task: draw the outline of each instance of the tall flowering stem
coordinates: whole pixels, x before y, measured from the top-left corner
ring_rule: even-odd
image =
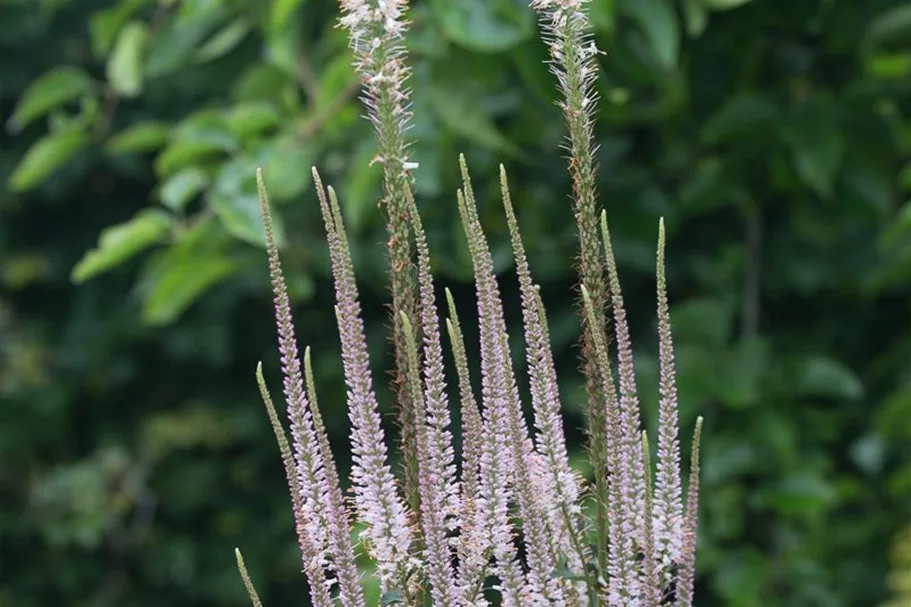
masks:
[[[657,309],[659,344],[659,425],[654,509],[655,519],[654,534],[663,584],[666,588],[671,582],[671,567],[681,558],[682,542],[683,509],[680,470],[680,447],[678,437],[678,406],[673,347],[665,271],[665,253],[666,239],[663,217],[659,224],[656,270],[657,280]]]
[[[381,588],[384,592],[394,590],[407,593],[415,564],[410,553],[412,530],[409,526],[407,508],[397,492],[395,481],[389,465],[377,400],[373,388],[364,328],[348,243],[338,203],[333,189],[324,190],[318,174],[314,170],[313,175],[327,232],[336,292],[336,313],[341,340],[343,366],[348,392],[348,410],[351,426],[352,478],[355,496],[355,504],[360,520],[366,524],[364,535],[368,551],[376,561]]]
[[[565,601],[563,589],[552,581],[552,573],[556,564],[556,557],[545,517],[547,499],[537,499],[530,466],[531,447],[527,424],[522,413],[508,345],[508,337],[499,289],[493,269],[493,260],[477,214],[476,201],[465,161],[463,156],[460,161],[462,171],[464,196],[460,210],[475,269],[480,329],[483,378],[486,382],[485,409],[493,411],[498,425],[491,429],[502,433],[512,469],[513,490],[517,502],[528,553],[528,587],[524,600],[531,604],[547,605],[549,600]]]
[[[407,386],[407,378],[410,372],[405,331],[400,311],[412,320],[412,336],[417,342],[421,332],[420,319],[417,313],[418,288],[414,257],[414,243],[410,228],[411,185],[409,171],[418,166],[408,160],[405,134],[410,120],[409,93],[405,83],[411,72],[406,64],[403,37],[407,29],[404,13],[407,8],[407,0],[339,0],[343,15],[339,23],[348,31],[349,45],[354,55],[354,66],[364,86],[363,101],[377,138],[377,153],[373,160],[383,166],[383,201],[387,222],[391,290],[393,298],[391,309],[396,368],[394,376],[405,469],[406,491],[413,510],[419,511],[414,409],[413,398]]]
[[[699,473],[699,454],[703,421],[700,416],[696,421],[692,448],[689,481],[683,530],[681,556],[676,585],[677,607],[692,607],[695,578],[695,559],[697,535],[698,517]]]
[[[499,284],[465,160],[460,157],[462,184],[456,198],[474,272],[480,352],[480,399],[473,394],[466,345],[452,295],[446,291],[450,316],[446,323],[457,373],[462,437],[461,469],[456,461],[438,313],[427,238],[413,196],[404,134],[409,118],[402,36],[405,30],[405,0],[342,0],[342,24],[348,31],[378,142],[376,161],[384,166],[384,206],[388,218],[396,376],[406,463],[405,492],[401,493],[391,468],[372,377],[351,253],[337,196],[312,172],[327,236],[333,276],[350,433],[352,507],[364,552],[374,563],[383,605],[401,604],[407,607],[487,607],[491,591],[503,607],[666,607],[693,607],[701,418],[697,420],[686,502],[682,500],[676,382],[664,268],[665,224],[659,224],[657,279],[660,391],[657,434],[657,471],[653,479],[647,438],[642,427],[629,327],[605,213],[598,228],[592,136],[594,57],[583,0],[532,0],[544,23],[568,127],[576,216],[580,236],[579,281],[591,456],[595,476],[594,491],[585,491],[581,476],[570,468],[561,414],[561,402],[544,303],[532,276],[504,169],[500,166],[501,194],[516,265],[531,402],[524,408],[517,383]],[[314,607],[367,607],[355,560],[350,516],[318,404],[309,347],[301,362],[262,176],[258,174],[291,441],[286,436],[259,368],[256,375],[286,469],[304,570]],[[595,501],[594,539],[583,514],[589,496]],[[238,555],[238,566],[254,607],[260,603]],[[609,351],[608,314],[612,314],[615,354]]]
[[[560,395],[543,305],[537,288],[533,281],[510,195],[505,169],[501,164],[500,171],[502,197],[513,248],[520,288],[523,320],[526,339],[526,354],[537,434],[536,447],[544,462],[545,488],[538,496],[550,518],[550,526],[566,556],[572,572],[578,576],[584,575],[589,583],[589,590],[596,593],[596,584],[592,576],[586,574],[586,564],[589,559],[588,549],[584,539],[579,502],[579,479],[569,466],[562,420]]]
[[[265,239],[275,300],[277,329],[284,381],[284,388],[293,441],[296,479],[288,478],[293,492],[297,494],[294,503],[301,544],[309,544],[302,551],[308,561],[305,565],[315,603],[325,605],[326,595],[316,587],[331,583],[316,574],[317,564],[329,566],[339,577],[340,591],[348,605],[357,606],[364,604],[363,592],[359,585],[350,538],[349,522],[343,505],[338,478],[327,449],[328,441],[324,436],[324,430],[314,424],[313,408],[306,395],[287,288],[281,266],[262,174],[258,170],[257,179],[263,218]],[[268,409],[273,409],[264,384],[261,380],[262,395]],[[330,466],[325,462],[328,454],[330,458]],[[273,423],[277,436],[279,427]],[[287,466],[287,456],[283,454]]]
[[[411,322],[405,313],[401,313],[408,348],[410,376],[418,453],[419,497],[423,506],[421,519],[433,603],[440,607],[456,607],[459,597],[448,536],[449,530],[457,528],[459,508],[455,458],[451,432],[438,314],[434,293],[429,250],[422,224],[413,200],[409,200],[418,258],[419,300],[420,319],[424,328],[423,359],[423,383],[417,370],[420,366],[418,351],[411,328]]]
[[[559,104],[563,112],[568,131],[569,168],[573,184],[574,213],[580,240],[578,264],[580,284],[586,288],[594,304],[592,314],[583,313],[582,356],[588,398],[586,412],[588,420],[589,446],[595,477],[598,534],[607,535],[606,422],[603,406],[605,396],[601,390],[594,340],[595,334],[605,332],[606,321],[603,312],[608,297],[598,231],[598,213],[593,114],[598,102],[594,87],[598,72],[595,58],[599,53],[592,39],[591,25],[584,8],[588,0],[532,0],[531,6],[538,11],[551,58],[551,70],[555,75],[562,95]],[[599,566],[606,567],[607,554],[602,546],[598,551]]]

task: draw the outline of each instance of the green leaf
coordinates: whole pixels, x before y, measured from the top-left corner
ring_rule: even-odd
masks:
[[[723,11],[737,8],[750,2],[753,0],[700,0],[708,9],[715,11]]]
[[[674,9],[667,0],[623,0],[617,5],[636,21],[648,39],[652,52],[663,68],[670,70],[676,67],[679,53],[680,39],[680,33],[679,26]]]
[[[602,0],[589,4],[589,16],[591,20],[593,29],[598,32],[612,33],[615,28],[615,0]]]
[[[732,351],[726,353],[721,361],[723,370],[718,375],[718,384],[719,396],[726,406],[736,409],[744,409],[757,404],[762,392],[762,383],[770,356],[770,348],[768,342],[759,338],[754,338],[741,341]]]
[[[705,3],[701,0],[683,0],[682,7],[686,31],[689,36],[693,38],[697,38],[703,34],[706,28],[708,21],[708,13]]]
[[[698,299],[694,298],[677,305],[673,308],[671,314],[674,331],[675,341],[693,345],[700,344],[715,348],[723,346],[731,333],[732,313],[730,306],[725,302],[718,299]]]
[[[404,603],[402,592],[399,590],[395,589],[386,592],[382,595],[380,601],[380,605],[384,607],[395,604],[400,604]]]
[[[795,168],[802,181],[816,192],[821,198],[831,198],[833,191],[833,183],[843,161],[846,149],[846,142],[837,122],[817,108],[807,108],[796,115],[784,132],[784,137],[791,150]]]
[[[106,76],[113,89],[125,97],[135,97],[141,92],[143,81],[142,55],[149,36],[148,27],[141,21],[132,21],[121,29],[106,67]]]
[[[167,324],[174,321],[208,289],[234,272],[240,265],[227,254],[232,240],[212,216],[198,216],[181,235],[176,243],[155,253],[146,266],[137,288],[143,299],[142,317],[145,322],[157,325]]]
[[[243,241],[263,247],[265,243],[261,211],[255,177],[255,167],[248,158],[233,160],[223,165],[209,194],[209,201],[216,214],[227,231]],[[277,242],[282,245],[284,238],[283,224],[277,210],[273,208],[273,219]],[[271,193],[273,191],[268,174],[264,170],[264,177]],[[300,173],[308,172],[305,168],[297,167]]]
[[[210,254],[194,258],[184,259],[179,263],[171,264],[158,276],[150,296],[143,305],[142,316],[145,322],[154,325],[169,324],[175,320],[206,291],[236,271],[238,262],[220,255]]]
[[[170,228],[171,222],[168,215],[161,211],[145,209],[141,211],[127,222],[106,228],[101,233],[98,247],[87,252],[72,270],[71,279],[77,283],[81,283],[95,276],[114,268],[143,250],[163,240]]]
[[[182,209],[197,195],[206,189],[211,182],[210,178],[207,173],[198,167],[192,166],[183,169],[174,174],[162,185],[159,193],[162,204],[173,211],[178,211]]]
[[[281,116],[274,104],[265,101],[245,102],[234,106],[225,113],[225,122],[227,127],[238,139],[243,140],[273,128],[279,124]]]
[[[135,13],[145,5],[149,4],[152,0],[120,0],[110,8],[93,13],[90,19],[89,26],[93,55],[98,59],[103,58],[111,49],[121,28]]]
[[[204,159],[228,152],[235,152],[239,146],[237,139],[228,127],[222,111],[213,110],[203,110],[192,115],[175,127],[169,145],[156,157],[156,171],[162,176],[166,176]]]
[[[34,188],[73,157],[76,153],[88,144],[89,138],[87,134],[81,130],[70,130],[62,132],[49,134],[35,142],[27,151],[14,170],[9,179],[9,186],[12,191],[21,192]]]
[[[796,377],[793,387],[797,394],[808,396],[817,396],[856,401],[863,397],[865,391],[862,383],[854,371],[834,359],[821,356],[809,356],[800,360],[797,364]]]
[[[251,29],[251,23],[245,18],[238,18],[217,32],[201,47],[196,51],[195,58],[196,61],[202,63],[216,59],[226,54],[239,44],[249,32]]]
[[[515,0],[462,0],[455,2],[448,0],[431,0],[431,8],[445,35],[455,42],[469,49],[481,52],[497,53],[513,48],[532,35],[535,27],[534,13],[527,8],[526,3]]]
[[[178,140],[173,142],[158,155],[155,162],[156,172],[161,176],[169,176],[179,170],[204,159],[215,156],[225,151],[223,146],[207,141]]]
[[[204,2],[195,4],[203,5],[205,9],[176,11],[174,18],[159,32],[153,38],[146,62],[146,73],[148,78],[156,78],[172,72],[188,64],[196,48],[208,34],[222,22],[226,12],[223,3]],[[190,4],[186,4],[181,8],[186,8]]]
[[[292,17],[294,13],[306,0],[275,0],[272,4],[272,8],[270,18],[270,26],[272,30],[276,30],[284,26]]]
[[[864,63],[865,72],[874,78],[885,80],[900,80],[911,77],[911,52],[904,52],[902,53],[883,53],[873,54],[867,57]]]
[[[905,237],[911,237],[911,201],[907,202],[899,209],[895,218],[892,222],[883,232],[881,236],[881,241],[884,247],[892,247],[896,245]]]
[[[888,46],[895,42],[907,44],[911,37],[911,2],[907,2],[887,10],[872,20],[868,26],[864,41],[864,45],[869,48],[878,48]]]
[[[292,134],[279,137],[272,141],[256,155],[257,165],[262,167],[265,179],[268,185],[268,191],[271,199],[276,202],[282,202],[291,200],[301,195],[311,182],[311,168],[315,160],[312,147],[302,143],[296,135]],[[252,166],[253,174],[256,167]]]
[[[173,126],[166,122],[150,121],[136,124],[115,135],[105,143],[105,149],[110,153],[116,154],[142,152],[160,149],[167,141]]]
[[[478,104],[478,98],[465,88],[457,86],[453,83],[438,82],[430,91],[429,97],[432,107],[446,126],[457,134],[489,148],[512,155],[519,155],[519,150],[497,128],[486,111]]]
[[[237,261],[229,257],[225,251],[225,235],[210,221],[203,220],[196,225],[173,246],[160,252],[151,260],[141,283],[141,290],[144,296],[142,315],[144,321],[153,325],[165,325],[174,321],[207,290],[236,271],[239,266]]]
[[[708,120],[701,134],[701,139],[710,146],[733,141],[758,133],[765,133],[770,126],[778,119],[778,112],[774,105],[766,98],[758,95],[745,94],[731,98]]]
[[[52,110],[64,104],[92,91],[94,87],[92,79],[81,69],[74,67],[58,67],[45,73],[29,85],[21,97],[8,123],[9,128],[16,132]]]

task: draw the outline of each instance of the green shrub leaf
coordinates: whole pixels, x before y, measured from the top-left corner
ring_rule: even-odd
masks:
[[[18,131],[50,111],[89,92],[93,89],[93,81],[83,70],[73,67],[58,67],[45,73],[31,84],[22,95],[9,122],[9,128],[14,131]]]
[[[108,81],[116,92],[125,97],[135,97],[142,91],[143,79],[143,51],[149,37],[148,27],[142,22],[132,21],[122,28],[107,63],[106,72]]]
[[[118,154],[152,151],[161,148],[167,141],[173,126],[166,122],[151,121],[138,123],[111,137],[105,144],[105,148],[109,153]]]
[[[80,283],[115,267],[154,244],[161,242],[170,229],[171,221],[168,215],[161,211],[147,209],[140,212],[127,222],[106,228],[101,232],[98,247],[87,252],[72,270],[71,279],[75,282]]]
[[[80,129],[71,129],[62,132],[50,134],[40,139],[29,148],[14,170],[9,179],[9,186],[11,190],[19,192],[30,190],[39,185],[49,176],[68,161],[88,143],[90,137]]]
[[[505,51],[516,46],[532,35],[535,26],[534,15],[528,10],[524,3],[517,0],[461,0],[455,3],[448,0],[431,0],[431,7],[446,36],[458,44],[475,51],[493,53]]]

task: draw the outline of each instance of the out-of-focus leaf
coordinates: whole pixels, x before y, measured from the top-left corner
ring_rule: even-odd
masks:
[[[251,30],[251,24],[246,18],[238,18],[217,32],[201,47],[195,52],[195,58],[197,62],[207,62],[218,58],[229,52],[238,45]]]
[[[592,24],[594,31],[601,31],[610,33],[614,31],[615,25],[615,0],[603,0],[589,4],[589,14]]]
[[[174,128],[169,145],[156,157],[156,171],[162,176],[167,176],[202,159],[237,150],[239,142],[228,126],[224,116],[219,110],[203,110],[189,117]]]
[[[191,258],[182,259],[178,262],[164,264],[159,270],[148,298],[145,302],[142,311],[142,316],[145,322],[155,325],[167,324],[175,320],[208,289],[229,276],[237,269],[237,262],[219,253],[210,253]]]
[[[52,133],[40,139],[31,146],[17,165],[9,179],[9,186],[11,190],[20,192],[29,190],[39,185],[56,170],[66,163],[78,152],[88,144],[89,138],[87,134],[81,130],[69,130],[64,132]]]
[[[160,197],[163,205],[174,211],[178,211],[184,208],[190,201],[207,187],[211,181],[207,173],[198,167],[190,166],[179,171],[173,175],[161,186]]]
[[[89,92],[93,89],[93,81],[82,69],[74,67],[58,67],[45,73],[31,84],[22,95],[9,121],[8,126],[12,131],[18,131],[50,111]]]
[[[225,113],[225,123],[228,129],[239,139],[243,140],[253,135],[257,135],[278,125],[281,119],[279,112],[273,104],[268,102],[246,102],[234,106]]]
[[[911,76],[911,52],[903,52],[901,53],[879,53],[868,56],[865,61],[865,71],[871,76],[878,79],[887,80],[900,80]]]
[[[766,504],[782,514],[796,515],[801,514],[813,514],[833,503],[837,497],[835,489],[827,482],[821,476],[807,472],[798,472],[785,479],[774,489],[758,492],[757,500],[761,503]]]
[[[708,12],[705,3],[701,0],[683,0],[682,7],[686,31],[690,37],[696,38],[702,35],[706,28],[708,21]]]
[[[272,65],[254,64],[241,74],[231,90],[231,98],[239,102],[261,101],[272,102],[276,99],[285,98],[284,92],[297,88],[293,79],[285,72]]]
[[[730,334],[732,318],[730,306],[721,300],[715,299],[692,299],[675,306],[672,311],[672,323],[677,341],[694,344],[698,343],[710,346],[722,346]]]
[[[157,156],[155,164],[157,173],[163,177],[169,176],[177,171],[203,159],[215,156],[225,151],[223,146],[207,141],[178,140],[172,143]]]
[[[271,199],[276,202],[282,202],[292,200],[301,195],[311,182],[311,170],[315,160],[313,148],[302,143],[296,135],[292,134],[278,137],[267,145],[257,156],[261,166]]]
[[[753,1],[751,0],[700,0],[705,6],[712,10],[719,11],[727,10],[739,7]]]
[[[802,358],[797,364],[795,383],[791,388],[798,394],[808,396],[827,397],[848,400],[858,400],[865,394],[864,386],[854,371],[834,359],[818,356],[808,356]]]
[[[735,349],[725,356],[723,361],[724,369],[719,375],[719,394],[725,404],[731,408],[740,409],[756,405],[761,395],[761,383],[765,374],[769,358],[769,344],[764,340],[755,338],[742,341]]]
[[[621,0],[618,5],[624,12],[634,18],[648,38],[652,51],[662,67],[668,71],[676,67],[679,53],[680,39],[680,31],[676,13],[668,0]]]
[[[535,24],[533,12],[528,9],[523,2],[516,0],[461,0],[457,3],[446,0],[430,0],[433,13],[447,37],[459,44],[475,51],[497,53],[514,47],[529,37],[534,31]]]
[[[248,160],[235,160],[225,164],[220,170],[209,196],[209,201],[213,209],[227,231],[242,240],[258,246],[264,246],[265,242],[261,212],[255,177],[255,169]],[[272,208],[276,239],[280,247],[284,239],[284,230],[282,220],[276,209]],[[271,189],[271,183],[269,174],[264,170],[264,180]],[[307,168],[297,167],[300,173],[308,173]]]
[[[702,131],[701,137],[704,142],[711,145],[715,145],[745,137],[750,134],[761,133],[771,125],[778,117],[778,112],[774,105],[767,99],[761,96],[751,95],[741,95],[730,99],[709,119]]]
[[[911,38],[911,2],[904,2],[889,9],[879,15],[868,24],[864,42],[866,46],[873,48],[884,47],[896,42],[907,43]]]
[[[291,19],[284,23],[282,27],[269,31],[266,40],[266,57],[269,63],[278,68],[289,75],[298,76],[298,56],[301,46],[302,19]]]
[[[141,21],[132,21],[122,28],[119,33],[115,45],[106,65],[106,73],[108,81],[117,93],[125,97],[133,97],[141,93],[143,81],[142,54],[149,36],[148,27]]]
[[[194,51],[210,32],[220,24],[225,14],[224,4],[209,2],[210,7],[206,10],[192,11],[188,16],[178,12],[166,26],[152,38],[152,42],[147,58],[145,67],[148,78],[157,78],[169,73],[187,64],[193,55]]]
[[[121,28],[140,9],[152,0],[120,0],[111,7],[91,14],[89,25],[93,54],[97,59],[101,59],[109,52],[115,41]]]
[[[868,475],[874,475],[879,474],[882,470],[886,448],[886,446],[881,436],[873,433],[869,433],[853,442],[850,448],[850,455],[853,462]]]
[[[280,28],[291,19],[294,12],[303,5],[306,0],[275,0],[272,4],[270,19],[271,30],[275,30]]]
[[[463,88],[447,85],[441,82],[436,84],[431,90],[429,97],[433,108],[444,123],[456,133],[477,143],[511,155],[517,155],[519,151],[497,128],[491,120],[488,114],[478,105],[475,97]]]
[[[898,213],[896,217],[882,235],[881,240],[885,247],[891,247],[898,243],[902,238],[911,237],[911,201],[905,203]]]
[[[175,244],[159,252],[150,260],[140,281],[139,290],[143,297],[142,317],[145,322],[156,325],[168,324],[175,320],[207,290],[236,271],[239,263],[227,253],[230,240],[215,218],[207,217],[196,221],[188,231],[183,233]]]
[[[100,235],[98,247],[87,252],[72,270],[71,279],[75,282],[80,283],[115,267],[154,244],[161,242],[170,229],[171,221],[167,214],[160,211],[145,209],[126,222],[104,229]]]
[[[148,122],[140,122],[115,135],[105,143],[105,148],[109,153],[118,154],[152,151],[161,148],[167,141],[173,126],[165,122],[152,121]]]
[[[795,168],[801,179],[821,197],[830,198],[833,192],[833,183],[844,158],[846,143],[838,124],[821,113],[810,110],[800,113],[783,133],[793,155]]]

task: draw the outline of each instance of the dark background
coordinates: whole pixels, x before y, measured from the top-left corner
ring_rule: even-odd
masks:
[[[327,256],[307,168],[315,163],[340,191],[355,251],[379,385],[390,365],[384,334],[386,297],[378,168],[367,167],[374,150],[334,3],[327,0],[4,0],[0,2],[0,534],[0,606],[242,605],[247,601],[232,560],[239,545],[268,605],[303,604],[305,596],[279,457],[253,381],[255,364],[263,359],[272,388],[280,387],[262,237],[254,188],[254,167],[263,166],[280,221],[302,343],[313,346],[322,405],[337,453],[344,458],[346,424]],[[889,594],[890,545],[911,520],[911,64],[911,2],[895,0],[596,0],[589,4],[603,56],[597,133],[601,200],[608,211],[633,328],[643,405],[653,412],[656,394],[654,253],[659,215],[665,217],[684,433],[689,434],[696,414],[705,416],[698,606],[878,606]],[[455,211],[458,150],[469,158],[507,294],[515,294],[506,228],[496,193],[496,163],[506,163],[531,261],[549,309],[575,455],[580,462],[581,380],[576,361],[572,260],[576,243],[562,145],[564,129],[532,11],[515,0],[416,1],[411,12],[416,186],[439,280],[471,305],[470,265]],[[907,564],[891,580],[911,579]],[[508,318],[520,321],[514,298]]]

